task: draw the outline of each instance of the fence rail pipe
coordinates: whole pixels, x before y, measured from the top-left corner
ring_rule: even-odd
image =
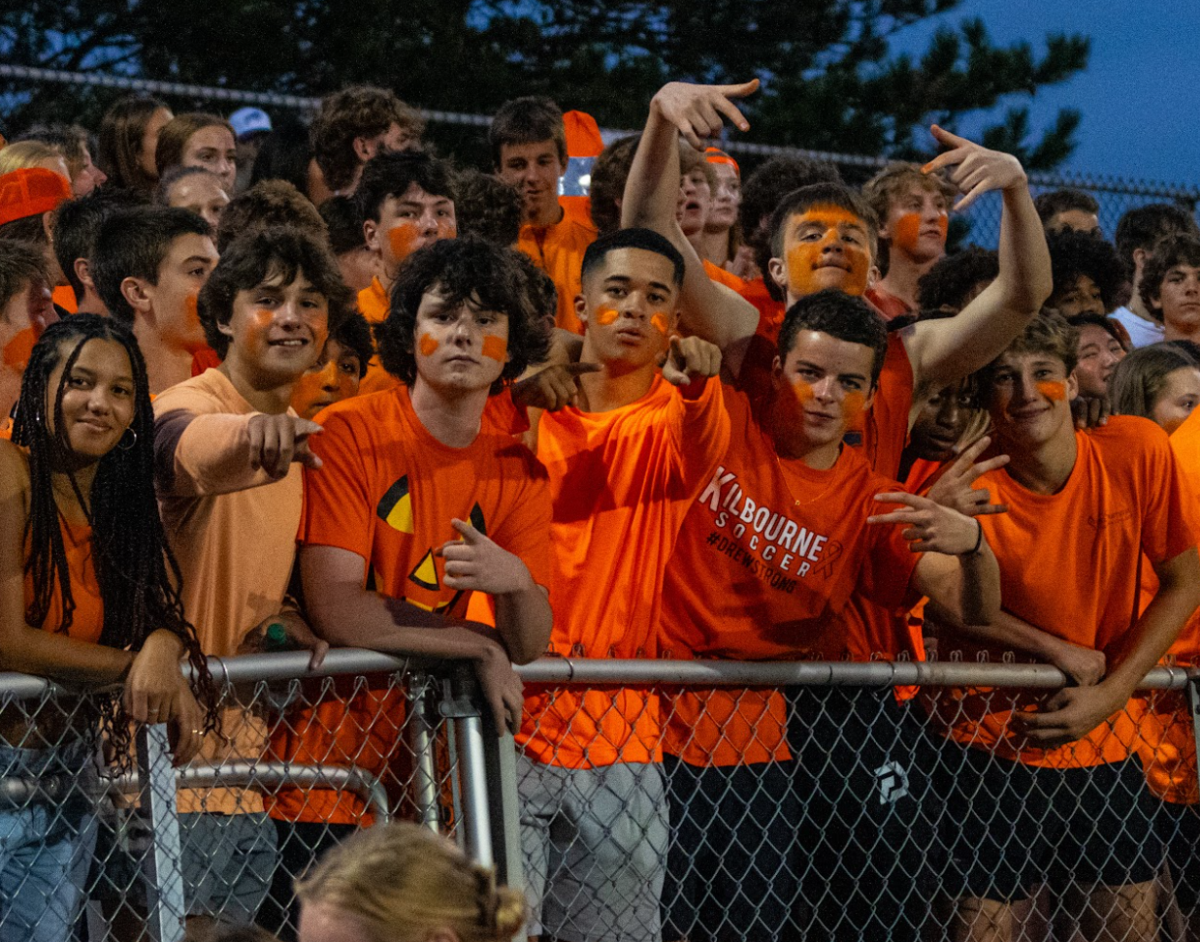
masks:
[[[176,801],[175,771],[173,767],[166,724],[143,725],[138,731],[137,746],[142,808],[148,814],[151,831],[151,848],[142,861],[148,901],[147,927],[153,942],[183,942],[186,911],[182,868],[181,840]]]

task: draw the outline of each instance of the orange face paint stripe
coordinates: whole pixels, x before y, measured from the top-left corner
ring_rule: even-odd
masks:
[[[1062,381],[1045,381],[1036,383],[1037,390],[1046,398],[1055,402],[1067,399],[1066,383]]]
[[[427,357],[432,355],[437,349],[439,345],[439,341],[428,334],[423,334],[419,339],[419,349],[422,355]]]
[[[493,335],[487,335],[483,338],[482,351],[484,356],[501,362],[505,362],[507,355],[507,342],[504,338]]]
[[[610,308],[602,307],[597,310],[596,315],[596,320],[598,324],[606,326],[615,322],[618,316],[617,311]]]
[[[416,226],[411,223],[404,223],[389,229],[388,234],[389,243],[393,257],[398,261],[406,258],[413,252],[413,244],[417,239],[418,235]]]
[[[669,321],[666,315],[660,312],[656,312],[651,316],[650,321],[651,325],[661,334],[665,337],[669,331]]]
[[[23,371],[28,363],[37,339],[37,332],[31,327],[27,327],[16,334],[3,349],[2,358],[4,365],[16,371]]]

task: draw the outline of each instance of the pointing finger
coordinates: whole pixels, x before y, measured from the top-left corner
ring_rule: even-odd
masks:
[[[485,538],[476,528],[469,523],[459,519],[455,518],[451,522],[454,529],[462,535],[465,542],[472,544],[479,542]]]

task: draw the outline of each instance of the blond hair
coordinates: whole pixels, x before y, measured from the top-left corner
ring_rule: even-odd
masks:
[[[0,175],[20,169],[26,169],[38,167],[42,161],[58,157],[63,158],[62,150],[39,141],[27,140],[8,145],[0,150]]]
[[[456,846],[425,828],[409,823],[395,823],[360,831],[328,853],[311,873],[298,882],[295,892],[302,903],[329,905],[362,921],[377,942],[422,942],[433,930],[450,930],[463,942],[500,942],[511,939],[525,922],[526,908],[523,893],[506,887],[496,887],[494,871],[474,864]]]

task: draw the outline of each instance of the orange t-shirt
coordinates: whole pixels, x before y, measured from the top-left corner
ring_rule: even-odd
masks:
[[[768,292],[764,281],[761,277],[745,284],[741,296],[757,308],[760,316],[755,334],[749,339],[738,378],[738,388],[748,392],[756,409],[766,405],[760,399],[771,386],[774,360],[777,354],[778,337],[786,311],[785,303],[772,299]]]
[[[920,555],[910,552],[897,527],[866,525],[867,517],[884,509],[872,497],[900,486],[873,473],[857,449],[843,448],[833,468],[817,471],[798,459],[781,459],[743,394],[727,389],[725,399],[733,431],[729,449],[687,514],[665,576],[659,654],[668,658],[716,657],[742,659],[868,659],[872,649],[862,649],[845,635],[839,613],[857,585],[889,609],[903,610],[909,579]],[[680,691],[666,725],[664,750],[696,765],[724,766],[788,758],[783,697],[776,691],[721,688],[711,692]]]
[[[866,290],[863,297],[888,321],[912,312],[912,308],[899,298],[878,286]]]
[[[545,471],[527,448],[487,421],[472,444],[462,449],[448,447],[431,435],[414,411],[407,387],[345,400],[323,410],[316,419],[325,431],[312,439],[312,450],[323,460],[323,467],[305,475],[307,489],[300,541],[348,550],[363,558],[363,582],[385,596],[405,600],[423,609],[464,617],[469,594],[443,586],[444,561],[431,552],[459,535],[451,525],[452,518],[467,520],[502,547],[523,560],[537,583],[549,586],[549,503]],[[403,722],[403,694],[362,685],[349,700],[329,699],[315,711],[299,708],[288,713],[272,735],[272,753],[289,761],[358,766],[382,776],[395,750]],[[358,823],[363,808],[356,796],[323,790],[282,789],[267,806],[275,818]]]
[[[575,297],[581,293],[581,270],[584,253],[597,236],[597,230],[592,223],[575,213],[564,211],[563,217],[557,224],[546,226],[522,225],[517,248],[531,258],[535,265],[549,275],[555,285],[558,303],[556,319],[556,326],[578,334],[583,333],[583,328],[575,312]]]
[[[1185,691],[1151,691],[1143,695],[1146,709],[1141,719],[1139,753],[1152,791],[1162,799],[1173,803],[1194,804],[1200,801],[1200,790],[1197,785],[1197,769],[1194,727]],[[1190,494],[1200,496],[1200,411],[1194,410],[1169,438],[1180,473]],[[1200,610],[1193,613],[1168,651],[1166,662],[1178,666],[1200,666]],[[1143,610],[1158,590],[1159,583],[1152,567],[1143,559],[1142,569]]]
[[[378,277],[374,277],[368,287],[359,291],[357,298],[358,309],[372,327],[384,321],[390,311],[390,298]],[[363,395],[392,389],[400,385],[400,381],[386,371],[381,364],[378,354],[373,354],[368,363],[366,372],[360,381],[359,394]]]
[[[914,395],[914,373],[900,333],[889,333],[887,350],[875,397],[866,419],[863,441],[865,456],[875,471],[885,477],[894,478],[898,476],[903,452],[908,436],[908,426]]]
[[[541,415],[537,450],[550,475],[553,510],[552,535],[554,550],[551,602],[555,614],[550,653],[566,657],[601,658],[656,658],[663,576],[684,517],[728,445],[730,429],[719,380],[711,378],[693,400],[657,376],[649,392],[634,403],[608,412],[587,413],[572,407]],[[655,762],[661,757],[658,695],[646,688],[612,687],[546,689],[526,687],[526,710],[518,740],[530,756],[540,762],[574,768],[606,766],[617,762]]]
[[[78,302],[73,288],[69,285],[58,285],[52,291],[52,303],[70,314],[76,313],[78,308]]]
[[[87,524],[71,524],[60,517],[60,526],[74,608],[67,634],[71,638],[96,644],[100,642],[103,630],[104,608],[94,564],[91,526]],[[41,627],[48,631],[57,631],[63,616],[62,598],[56,575],[49,609]],[[34,587],[31,573],[27,571],[25,581],[25,602],[26,608],[34,599]]]
[[[1075,435],[1079,453],[1067,483],[1054,495],[1035,494],[1021,486],[1002,468],[983,475],[976,486],[989,488],[995,501],[1009,505],[1008,513],[977,517],[1000,564],[1003,609],[1047,633],[1106,653],[1110,664],[1119,663],[1130,631],[1141,610],[1138,561],[1142,553],[1155,563],[1171,559],[1196,544],[1200,529],[1196,496],[1188,491],[1164,432],[1153,423],[1139,417],[1115,416],[1105,426]],[[1091,766],[1125,760],[1135,742],[1137,722],[1125,708],[1076,742],[1050,749],[1029,748],[1007,727],[1011,711],[1042,707],[1057,691],[972,688],[942,690],[933,716],[946,735],[971,746],[1032,765],[1061,768]],[[999,662],[1005,653],[998,647],[953,636],[943,641],[963,650],[966,663],[985,653],[990,661]]]

